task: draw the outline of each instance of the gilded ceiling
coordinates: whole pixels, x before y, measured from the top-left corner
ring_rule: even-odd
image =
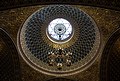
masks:
[[[88,14],[95,22],[100,31],[101,39],[101,47],[99,49],[99,53],[98,51],[99,56],[91,66],[85,70],[79,73],[70,76],[64,77],[63,75],[62,79],[63,78],[80,81],[99,81],[100,66],[100,62],[102,51],[106,43],[112,32],[113,32],[118,28],[120,24],[119,25],[120,19],[120,11],[118,11],[102,8],[86,6],[73,5],[71,6],[76,7]],[[17,46],[17,37],[19,29],[21,28],[26,20],[30,16],[35,12],[40,9],[47,6],[48,5],[43,5],[39,6],[24,7],[13,9],[2,11],[0,11],[0,21],[1,27],[5,29],[9,34]],[[47,75],[35,70],[28,65],[22,58],[23,57],[19,56],[20,60],[20,63],[22,75],[22,80],[25,81],[52,81],[50,80],[56,77],[48,75]],[[120,50],[116,48],[119,48],[119,40],[115,45],[114,49]],[[0,43],[0,49],[4,48],[3,47],[1,40]]]

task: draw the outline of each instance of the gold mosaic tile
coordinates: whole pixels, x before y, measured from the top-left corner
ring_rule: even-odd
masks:
[[[103,44],[105,43],[107,39],[111,34],[114,31],[119,27],[120,17],[120,11],[116,11],[107,9],[94,7],[86,6],[82,6],[76,5],[76,7],[78,7],[82,10],[86,12],[88,14],[94,19],[97,24],[98,28],[99,26],[100,31],[102,34],[102,41],[104,42]],[[27,18],[34,12],[44,6],[32,6],[30,7],[26,7],[13,9],[4,11],[0,11],[0,21],[1,27],[7,30],[10,35],[13,39],[16,44],[17,40],[17,33],[19,29]],[[73,76],[64,77],[67,78],[68,78],[80,81],[99,81],[99,64],[100,60],[99,60],[100,58],[97,59],[97,60],[91,67],[84,71],[80,73]],[[22,73],[22,77],[23,81],[42,81],[47,80],[54,77],[51,76],[48,76],[40,73],[34,70],[25,63],[21,57],[20,58]],[[0,42],[0,46],[1,48],[1,44]]]

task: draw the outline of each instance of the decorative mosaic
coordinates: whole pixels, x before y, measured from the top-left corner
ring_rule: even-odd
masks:
[[[43,73],[52,75],[57,76],[64,76],[69,74],[70,75],[78,72],[81,71],[91,65],[94,61],[97,56],[98,49],[100,44],[100,35],[99,30],[94,21],[90,16],[83,11],[75,7],[74,7],[67,5],[51,5],[37,11],[30,16],[25,22],[19,32],[18,37],[18,45],[20,49],[21,54],[25,61],[31,66],[39,71]],[[57,18],[64,18],[70,22],[73,28],[74,34],[70,41],[66,42],[62,44],[57,44],[49,40],[49,39],[46,34],[46,30],[51,20],[56,19]],[[57,54],[59,52],[58,49],[61,48],[62,48],[64,53],[68,53],[68,52],[72,53],[71,60],[72,65],[68,67],[66,66],[62,66],[64,67],[60,70],[57,69],[56,66],[49,66],[49,62],[50,58],[48,57],[49,52],[53,52]],[[59,59],[55,61],[58,63],[59,63],[59,61],[63,63],[63,61]]]

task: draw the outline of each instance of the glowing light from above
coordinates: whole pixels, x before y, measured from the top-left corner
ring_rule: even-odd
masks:
[[[49,36],[56,40],[64,40],[70,37],[72,33],[72,27],[70,23],[70,22],[65,19],[61,18],[56,18],[58,19],[54,19],[53,22],[52,20],[48,26],[48,32]]]

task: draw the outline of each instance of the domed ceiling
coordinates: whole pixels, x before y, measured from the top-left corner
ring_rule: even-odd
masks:
[[[0,65],[0,73],[3,77],[0,77],[0,81],[8,81],[12,80],[13,81],[17,79],[17,81],[22,79],[22,81],[72,81],[70,80],[79,81],[119,81],[120,76],[119,64],[120,66],[119,53],[120,55],[119,46],[119,40],[116,39],[116,37],[119,37],[119,34],[114,33],[116,29],[118,29],[120,25],[120,12],[119,1],[115,0],[110,1],[108,0],[90,0],[61,0],[31,0],[4,0],[6,1],[1,0],[0,7],[0,20],[1,28],[6,30],[6,32],[0,32],[1,37],[0,40],[0,58],[1,56]],[[64,4],[62,5],[52,5],[54,4]],[[19,51],[21,56],[18,58]],[[9,41],[8,36],[11,37]],[[16,48],[19,49],[18,53]],[[64,5],[68,3],[70,5]],[[8,35],[6,37],[5,33]],[[114,34],[111,36],[112,32]],[[11,43],[11,38],[13,40]],[[117,40],[116,42],[113,40]],[[96,50],[97,52],[93,52]],[[21,75],[22,77],[18,76]],[[92,31],[92,33],[89,32]],[[19,64],[20,61],[20,66]]]
[[[94,21],[88,14],[81,10],[76,7],[71,6],[67,5],[50,5],[38,10],[31,15],[27,19],[19,30],[17,38],[17,44],[19,48],[19,51],[22,57],[26,62],[28,64],[33,68],[38,71],[49,75],[60,76],[65,76],[74,74],[82,71],[89,67],[95,60],[97,58],[100,45],[100,33],[98,28],[95,22]]]

